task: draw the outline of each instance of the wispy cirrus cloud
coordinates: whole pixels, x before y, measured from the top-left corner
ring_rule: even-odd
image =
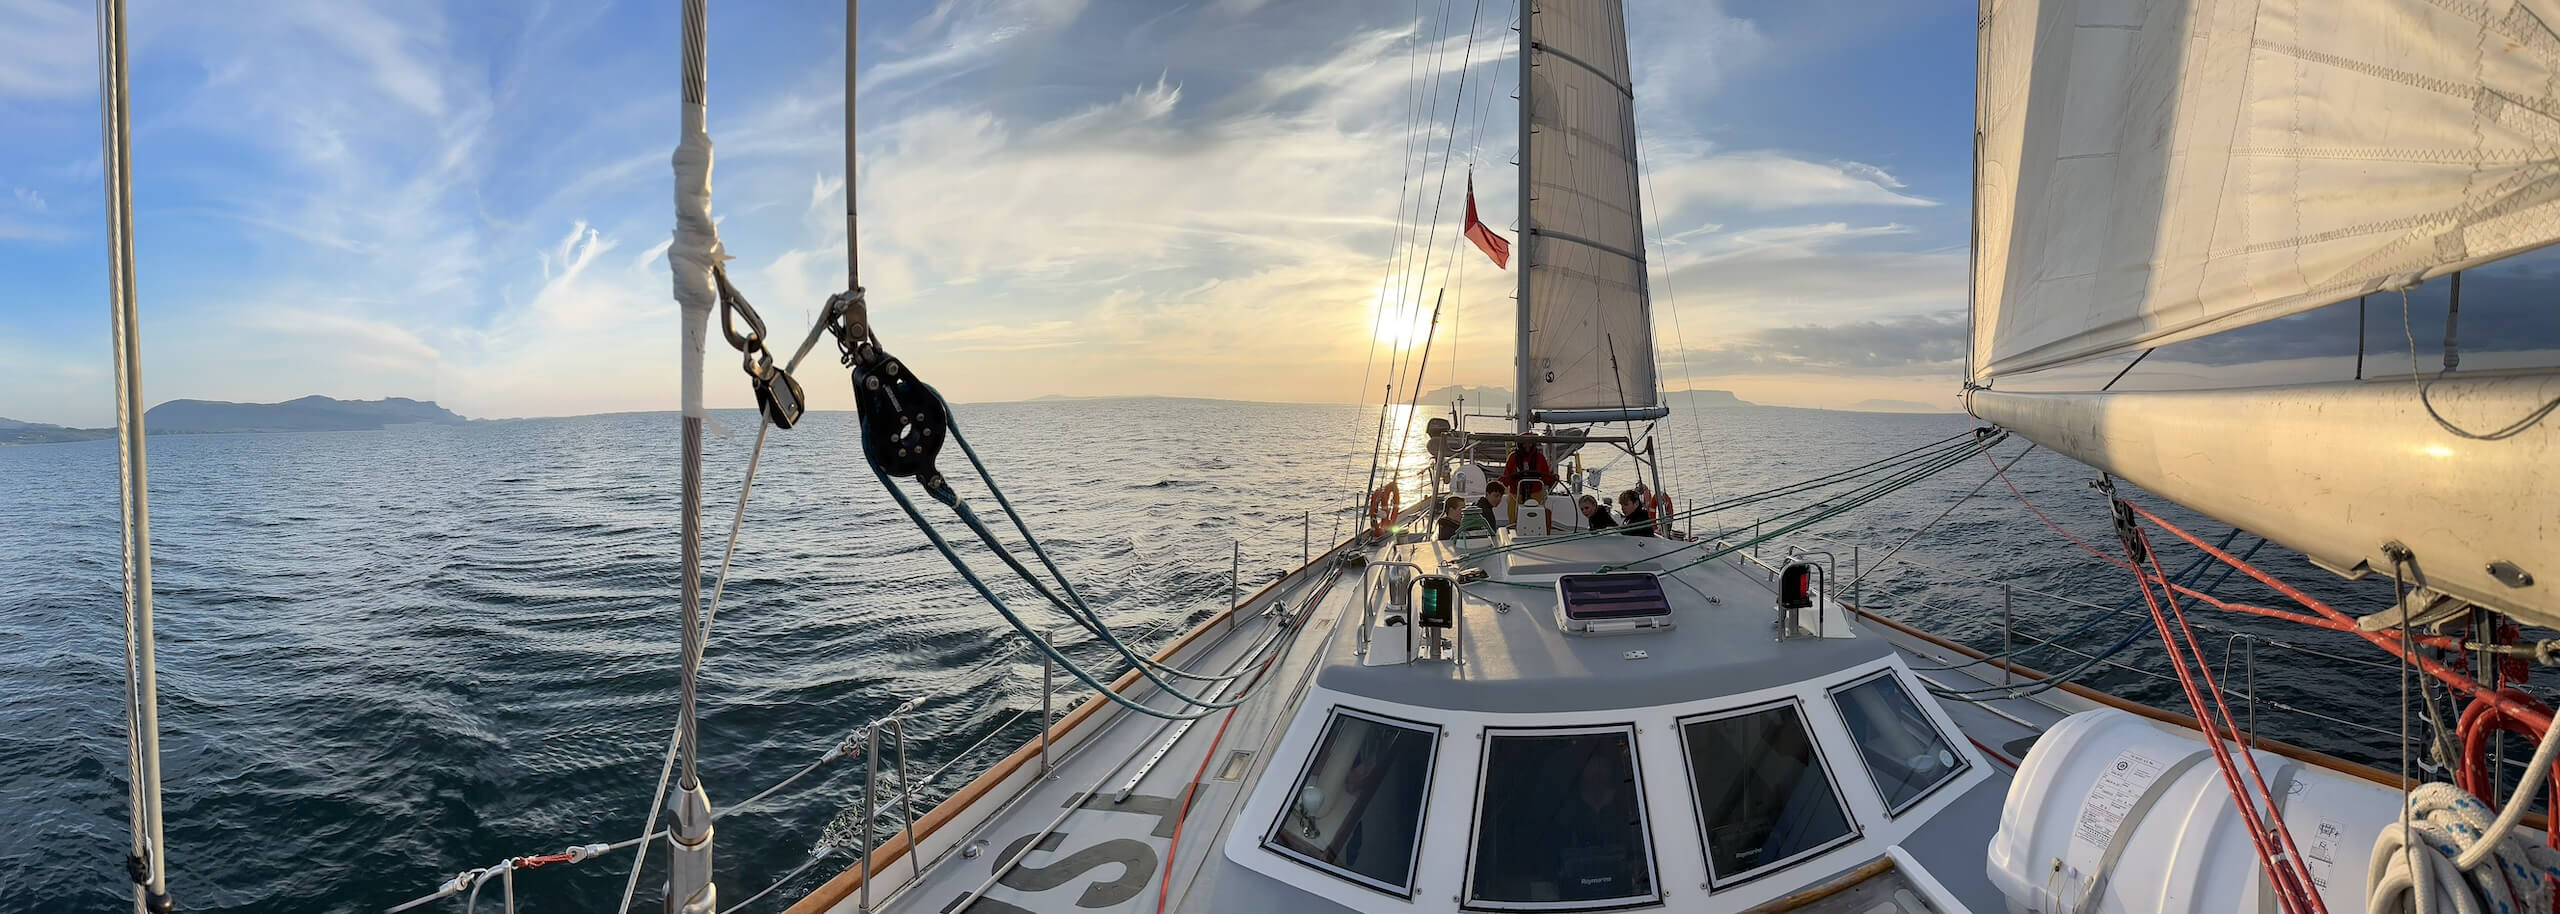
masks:
[[[89,5],[65,0],[0,0],[0,21],[10,24],[0,30],[0,107],[14,100],[94,97],[98,85],[92,10]],[[93,36],[87,41],[65,40],[85,34]]]
[[[1390,8],[1341,0],[1169,8],[1076,0],[947,0],[917,8],[875,7],[866,23],[859,167],[863,275],[877,326],[956,397],[997,400],[1053,391],[1350,400],[1372,343],[1435,340],[1434,380],[1507,381],[1511,282],[1453,237],[1468,168],[1488,222],[1513,221],[1513,30],[1503,16]],[[655,33],[610,11],[296,2],[248,18],[181,6],[154,18],[141,188],[155,238],[191,238],[190,245],[153,248],[159,318],[209,354],[290,348],[250,377],[210,355],[155,358],[155,392],[246,399],[265,392],[435,396],[472,416],[530,415],[664,407],[675,390],[665,253],[673,99]],[[1754,20],[1707,3],[1634,2],[1640,103],[1651,157],[1658,296],[1723,334],[1891,321],[1961,300],[1961,264],[1924,216],[1947,194],[1855,150],[1719,141],[1691,109],[1778,58]],[[740,283],[783,337],[845,280],[840,32],[738,25],[778,20],[752,3],[714,30],[715,205]],[[95,113],[57,99],[43,155],[55,163],[94,161]],[[94,213],[25,213],[23,198],[0,198],[0,263],[47,243],[31,233]],[[94,173],[18,168],[42,200],[94,200]],[[86,13],[52,0],[3,0],[61,19],[50,44],[88,49]],[[0,378],[1,416],[33,388]],[[0,106],[27,92],[0,61]],[[714,403],[745,403],[743,385],[713,383]],[[0,306],[0,333],[30,318]],[[403,390],[342,388],[358,377]],[[844,405],[821,383],[816,406]]]

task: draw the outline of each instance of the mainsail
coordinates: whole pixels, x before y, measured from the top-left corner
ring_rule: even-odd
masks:
[[[1977,415],[2196,510],[2261,534],[2345,575],[2408,574],[2421,590],[2560,625],[2560,433],[2547,405],[2560,398],[2560,369],[2173,393],[2016,393],[1999,382],[2025,372],[2211,335],[2463,269],[2560,239],[2560,0],[2127,0],[1986,0],[1979,21],[1972,338],[1967,381],[1969,408]]]
[[[1518,384],[1522,427],[1535,418],[1566,422],[1660,416],[1639,202],[1632,84],[1622,3],[1617,0],[1579,0],[1543,3],[1523,3],[1520,279]]]

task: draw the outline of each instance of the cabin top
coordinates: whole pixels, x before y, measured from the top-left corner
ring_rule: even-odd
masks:
[[[1412,706],[1495,713],[1555,713],[1666,705],[1773,688],[1869,664],[1892,653],[1880,639],[1857,637],[1838,607],[1830,608],[1823,633],[1780,640],[1774,583],[1724,562],[1710,562],[1659,575],[1660,611],[1603,634],[1571,632],[1559,620],[1559,577],[1654,571],[1692,561],[1700,552],[1681,540],[1608,535],[1521,549],[1470,563],[1487,571],[1487,578],[1460,585],[1460,624],[1441,632],[1462,642],[1450,655],[1463,662],[1427,659],[1404,663],[1407,636],[1428,637],[1402,622],[1411,611],[1389,597],[1391,569],[1372,568],[1364,591],[1373,608],[1367,639],[1358,638],[1359,618],[1347,619],[1345,636],[1332,639],[1318,682],[1323,688]],[[1457,574],[1457,557],[1491,545],[1481,540],[1417,543],[1407,558],[1425,574]],[[1813,627],[1816,615],[1807,609],[1801,624]]]

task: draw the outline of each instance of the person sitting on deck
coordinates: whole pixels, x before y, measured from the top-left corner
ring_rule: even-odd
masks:
[[[1512,452],[1506,460],[1500,480],[1510,491],[1519,491],[1522,482],[1533,479],[1550,489],[1557,484],[1559,478],[1546,455],[1535,433],[1523,433],[1520,440],[1514,442]]]
[[[1467,506],[1466,500],[1459,496],[1452,495],[1445,498],[1437,522],[1437,540],[1454,540],[1459,534]]]
[[[1505,517],[1506,487],[1500,481],[1487,481],[1485,488],[1485,493],[1473,503],[1480,510],[1488,524],[1500,525],[1505,522],[1499,519]]]
[[[1640,487],[1623,491],[1618,497],[1619,506],[1626,528],[1621,532],[1634,536],[1657,536],[1654,526],[1654,514],[1645,506],[1645,496]]]
[[[1601,504],[1597,498],[1588,494],[1580,496],[1578,504],[1585,522],[1586,530],[1602,530],[1616,526],[1617,522],[1605,505]]]

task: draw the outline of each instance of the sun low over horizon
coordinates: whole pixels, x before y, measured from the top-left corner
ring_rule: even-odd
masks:
[[[1508,5],[1219,2],[1183,6],[1062,0],[864,4],[858,188],[864,280],[878,329],[957,401],[1158,394],[1312,402],[1376,402],[1386,360],[1433,340],[1429,384],[1512,386],[1512,274],[1454,238],[1469,179],[1487,226],[1517,237],[1516,30]],[[660,3],[589,7],[285,4],[248,15],[148,4],[131,17],[135,234],[145,397],[270,402],[305,396],[426,398],[475,418],[673,409],[677,374],[666,250],[676,16]],[[1883,398],[1952,408],[1961,370],[1970,14],[1957,8],[1845,12],[1847,3],[1770,6],[1632,3],[1633,57],[1662,387],[1731,390],[1751,402],[1836,408]],[[88,10],[65,0],[13,0],[0,62],[0,117],[14,125],[0,164],[0,347],[0,417],[81,427],[111,423],[94,45]],[[844,282],[841,11],[771,3],[721,3],[709,21],[715,212],[737,286],[789,340]],[[841,380],[806,384],[815,408],[850,408]],[[713,382],[712,406],[750,406],[743,385]],[[1870,82],[1843,111],[1839,80]]]

